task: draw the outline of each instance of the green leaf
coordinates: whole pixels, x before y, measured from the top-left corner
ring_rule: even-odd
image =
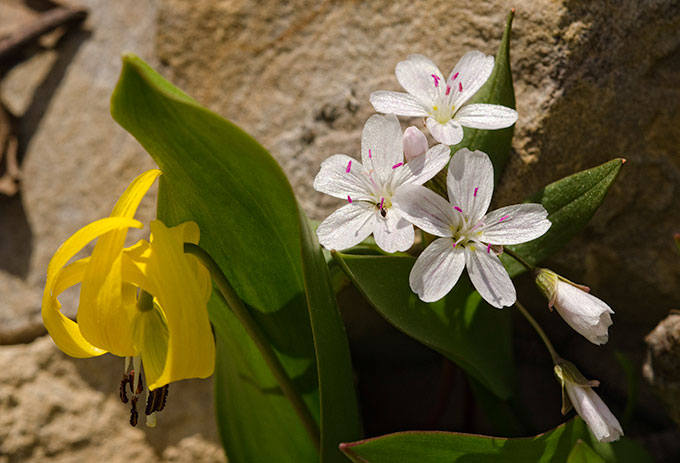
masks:
[[[604,444],[596,441],[580,418],[576,418],[550,431],[533,437],[510,439],[445,432],[403,432],[341,445],[341,449],[355,463],[478,463],[514,463],[521,462],[544,463],[565,463],[577,442],[584,442],[594,449],[605,463],[646,463],[651,461],[646,452],[628,440],[623,439],[613,444]],[[614,450],[620,446],[623,451]]]
[[[466,104],[474,104],[483,103],[500,105],[515,109],[515,98],[510,63],[510,44],[512,24],[514,13],[514,8],[508,14],[504,31],[499,48],[495,57],[495,64],[490,76],[486,82],[480,89]],[[508,158],[515,125],[507,128],[498,130],[489,130],[464,128],[464,139],[459,143],[451,147],[452,154],[465,146],[472,151],[481,150],[488,154],[494,166],[494,176],[496,184],[501,176]],[[446,193],[446,170],[442,170],[433,180],[435,191]]]
[[[466,275],[461,278],[449,295],[440,301],[428,304],[423,302],[410,290],[408,281],[410,270],[416,260],[412,257],[350,255],[333,252],[333,256],[356,286],[382,317],[401,331],[449,358],[460,366],[492,392],[502,398],[507,398],[512,395],[515,376],[514,362],[512,356],[510,312],[496,309],[485,303],[473,289]]]
[[[158,217],[170,226],[193,219],[201,229],[200,244],[215,260],[266,335],[277,355],[315,419],[330,428],[321,432],[324,440],[324,461],[339,461],[339,452],[328,449],[347,436],[357,436],[357,412],[351,390],[337,392],[352,382],[347,345],[335,306],[328,299],[325,286],[315,287],[317,280],[327,283],[327,273],[318,272],[318,259],[310,250],[309,231],[301,226],[297,203],[285,175],[267,151],[236,126],[204,108],[166,81],[145,63],[133,55],[123,57],[123,69],[111,103],[112,116],[143,145],[162,170],[159,190]],[[319,461],[319,454],[251,339],[219,297],[214,295],[209,304],[209,313],[215,330],[217,349],[215,379],[217,419],[222,440],[231,462],[271,461],[292,462]],[[320,393],[315,348],[320,349],[318,359],[340,365],[339,371],[331,371],[324,365],[321,381],[326,389]],[[326,405],[329,400],[337,400],[345,409]],[[305,294],[305,284],[310,288],[309,310]],[[328,340],[314,339],[313,330]],[[338,422],[347,427],[340,433]],[[310,278],[310,267],[317,275]]]
[[[302,210],[298,206],[300,218],[302,245],[303,269],[308,306],[316,350],[319,381],[321,412],[321,461],[325,463],[345,463],[346,459],[340,451],[338,446],[341,442],[360,438],[362,434],[358,409],[353,380],[353,374],[349,352],[349,347],[343,323],[337,305],[333,285],[325,259],[315,233]]]
[[[549,213],[548,218],[553,224],[546,234],[535,240],[525,243],[508,247],[530,263],[536,265],[554,253],[585,227],[604,200],[607,193],[617,177],[625,159],[617,158],[593,168],[569,176],[548,185],[540,191],[529,198],[527,202],[541,203]],[[512,278],[527,270],[521,264],[507,254],[502,254],[501,259]]]
[[[597,454],[589,445],[579,439],[576,443],[569,455],[567,459],[567,463],[606,463],[604,459]]]

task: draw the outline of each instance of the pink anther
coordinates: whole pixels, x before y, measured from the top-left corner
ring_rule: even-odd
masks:
[[[499,219],[499,223],[502,222],[510,217],[509,215],[506,215],[504,216]]]
[[[474,190],[473,196],[475,197],[477,196],[478,188],[477,186]]]
[[[458,77],[459,73],[458,72],[454,74],[451,78],[452,82],[453,81]]]
[[[454,209],[461,213],[463,212],[461,208],[457,206],[454,206]]]
[[[348,194],[347,199],[349,204],[353,203],[352,202],[352,200],[350,196]]]
[[[462,92],[463,90],[462,82],[459,82],[459,92]]]
[[[435,87],[438,87],[439,83],[440,77],[436,76],[438,75],[431,74],[431,76],[434,80],[434,83]]]
[[[490,253],[491,247],[491,246],[489,243],[487,246],[487,253]]]
[[[403,162],[400,162],[392,166],[392,169],[395,169],[403,165]]]
[[[384,207],[384,197],[381,197],[380,208],[381,209],[385,208]]]
[[[351,159],[348,163],[346,170],[346,173],[349,173],[351,169],[352,162]]]
[[[450,94],[451,90],[451,89],[450,85],[447,85],[446,90],[446,91],[445,95],[448,96]]]
[[[369,149],[368,152],[369,159],[372,159],[371,149]]]

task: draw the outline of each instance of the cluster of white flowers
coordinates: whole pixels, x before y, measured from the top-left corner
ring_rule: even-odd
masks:
[[[486,153],[462,148],[452,156],[450,147],[463,139],[464,127],[480,129],[499,129],[512,126],[517,120],[517,111],[503,106],[488,104],[467,104],[469,100],[486,82],[494,68],[494,58],[477,51],[465,54],[446,79],[430,58],[414,54],[396,65],[396,79],[407,92],[378,91],[371,94],[370,101],[376,111],[387,115],[372,115],[363,128],[361,146],[361,162],[343,154],[334,155],[324,161],[314,181],[314,188],[318,191],[348,201],[325,220],[317,228],[318,241],[327,249],[344,250],[357,245],[372,234],[378,247],[389,253],[409,250],[415,241],[414,225],[436,237],[417,258],[409,277],[410,288],[425,302],[434,302],[446,296],[455,285],[465,268],[476,290],[492,306],[499,308],[513,305],[516,301],[515,287],[498,256],[503,252],[503,246],[524,243],[542,236],[552,225],[542,204],[529,203],[503,207],[487,213],[493,195],[494,175],[492,162]],[[538,286],[569,325],[596,345],[607,342],[612,310],[603,302],[587,293],[587,289],[541,268],[537,275]],[[578,413],[586,420],[598,439],[605,441],[615,440],[623,433],[617,420],[591,388],[595,383],[577,384],[567,375],[559,378]],[[431,135],[439,144],[430,148],[426,136],[414,126],[403,132],[396,116],[423,117]],[[447,166],[447,200],[423,185]]]

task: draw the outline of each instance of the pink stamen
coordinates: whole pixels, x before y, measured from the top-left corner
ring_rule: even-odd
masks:
[[[454,249],[456,247],[457,245],[457,244],[455,241],[453,244]]]
[[[487,246],[487,253],[490,254],[491,246],[489,243]]]
[[[347,199],[349,204],[353,203],[352,202],[352,200],[350,196],[348,194]]]
[[[369,149],[368,152],[369,159],[372,159],[371,149]]]
[[[475,197],[477,196],[478,188],[477,186],[474,190],[473,196]]]
[[[445,95],[448,96],[450,94],[451,90],[451,89],[450,85],[447,85],[446,91]]]
[[[380,208],[381,209],[385,208],[384,207],[384,197],[381,197]]]
[[[403,162],[400,162],[392,166],[392,169],[395,169],[403,165]]]
[[[431,74],[431,76],[434,80],[434,83],[435,87],[438,87],[440,78],[437,75]]]
[[[504,216],[499,219],[499,223],[502,222],[510,217],[509,215],[506,215]]]
[[[454,206],[454,209],[461,213],[463,212],[461,208],[457,206]]]
[[[459,73],[458,72],[454,74],[451,78],[452,82],[453,81],[458,77]]]
[[[462,92],[463,90],[462,82],[459,82],[459,92]]]
[[[351,159],[348,163],[346,170],[346,173],[350,173],[352,163]]]

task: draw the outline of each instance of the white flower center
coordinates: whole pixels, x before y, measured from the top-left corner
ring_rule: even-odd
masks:
[[[429,113],[439,124],[444,124],[452,119],[457,109],[453,102],[456,96],[463,91],[462,82],[458,81],[459,74],[457,73],[451,77],[450,82],[443,82],[439,76],[432,73],[433,83],[437,90],[438,95]]]

